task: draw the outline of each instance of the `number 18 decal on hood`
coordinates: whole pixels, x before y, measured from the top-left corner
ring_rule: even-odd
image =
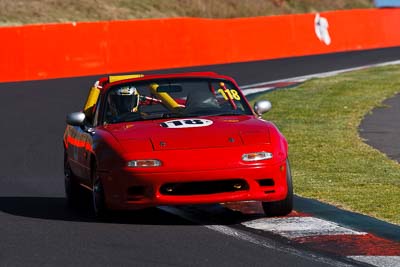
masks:
[[[187,128],[200,127],[204,127],[212,125],[214,123],[210,120],[204,119],[180,119],[178,120],[174,120],[166,121],[160,124],[162,127],[167,128]]]

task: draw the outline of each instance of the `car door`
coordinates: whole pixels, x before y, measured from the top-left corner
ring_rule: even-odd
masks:
[[[65,136],[64,135],[66,147],[66,154],[68,157],[67,159],[70,167],[75,176],[79,177],[81,172],[81,170],[79,162],[79,147],[81,142],[79,140],[79,128],[81,127],[68,125],[66,129]]]
[[[100,104],[100,90],[95,86],[90,89],[88,97],[86,103],[84,107],[85,119],[85,125],[81,127],[75,127],[75,137],[78,144],[75,149],[74,153],[74,157],[76,157],[77,165],[76,175],[80,177],[81,183],[90,186],[91,184],[91,158],[94,153],[93,148],[93,136],[95,132],[95,128],[97,123],[94,118],[96,117],[96,112],[98,112]]]
[[[93,147],[93,137],[95,134],[95,129],[96,131],[98,113],[101,105],[101,98],[99,97],[96,104],[93,108],[93,114],[87,122],[86,128],[79,134],[82,140],[84,145],[82,147],[79,152],[79,160],[82,164],[82,182],[90,187],[91,183],[91,178],[92,158],[95,154]]]

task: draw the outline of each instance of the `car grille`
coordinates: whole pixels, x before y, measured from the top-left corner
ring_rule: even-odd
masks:
[[[222,193],[229,192],[244,191],[250,189],[246,181],[241,179],[230,179],[232,180],[208,181],[196,182],[174,183],[168,183],[163,185],[160,189],[160,193],[164,195],[178,195],[182,196],[187,195],[202,195]]]

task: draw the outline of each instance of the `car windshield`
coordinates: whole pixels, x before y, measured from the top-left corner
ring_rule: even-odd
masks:
[[[240,91],[230,81],[217,79],[194,79],[186,78],[184,79],[168,79],[133,82],[115,86],[109,89],[106,98],[106,102],[104,122],[107,124],[113,123],[144,120],[149,120],[165,118],[175,118],[205,116],[253,115],[253,114]]]

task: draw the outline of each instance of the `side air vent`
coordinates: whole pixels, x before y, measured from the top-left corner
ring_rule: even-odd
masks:
[[[258,180],[258,184],[261,186],[274,186],[275,184],[274,185],[274,181],[273,179],[267,178],[268,179],[264,179]]]

